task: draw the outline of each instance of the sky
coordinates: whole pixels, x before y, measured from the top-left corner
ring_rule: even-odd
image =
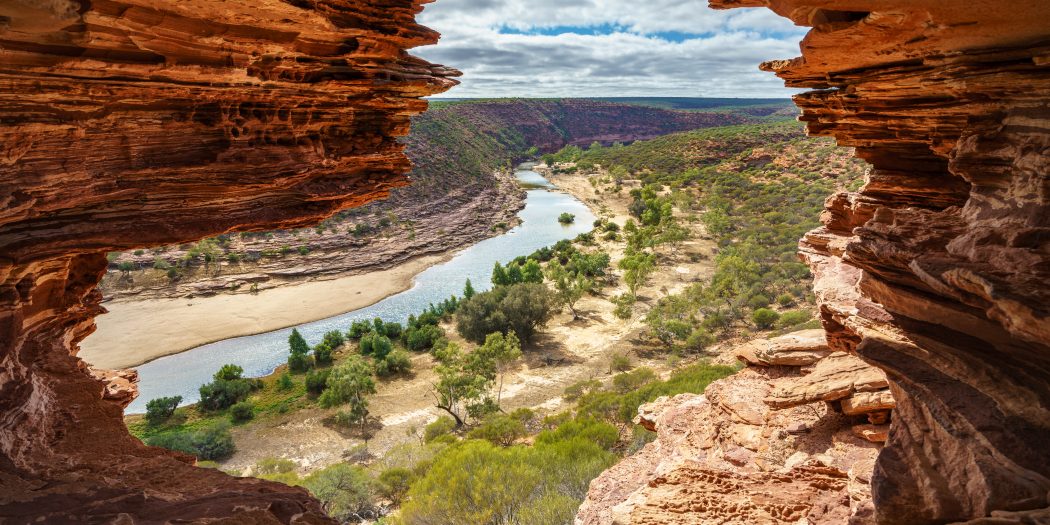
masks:
[[[413,55],[463,71],[462,84],[440,97],[606,97],[617,96],[740,97],[788,97],[800,90],[786,89],[774,75],[756,69],[761,61],[799,56],[798,44],[806,30],[764,9],[711,10],[704,1],[662,0],[439,0],[426,6],[418,21],[442,34],[439,44],[415,49]]]

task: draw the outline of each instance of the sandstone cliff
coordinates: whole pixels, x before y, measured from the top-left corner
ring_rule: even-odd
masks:
[[[437,34],[414,23],[419,0],[318,0],[230,2],[211,0],[96,0],[91,2],[12,0],[0,2],[0,113],[0,423],[0,514],[10,522],[82,520],[124,522],[147,520],[226,518],[245,523],[317,523],[329,521],[305,490],[194,468],[190,458],[145,446],[127,434],[120,412],[131,397],[121,387],[104,388],[75,356],[78,342],[91,332],[101,296],[94,288],[107,267],[105,252],[193,240],[229,231],[297,227],[312,224],[341,209],[374,200],[405,184],[409,163],[395,137],[407,134],[411,116],[427,107],[420,97],[447,90],[455,72],[409,56],[407,48],[436,42]],[[129,375],[115,380],[128,386]]]
[[[875,466],[871,487],[878,521],[887,524],[946,523],[1003,514],[998,523],[1045,520],[1050,486],[1050,231],[1050,3],[1043,1],[934,0],[878,2],[855,0],[711,0],[712,7],[766,6],[799,24],[813,27],[801,44],[803,57],[766,63],[762,67],[782,77],[789,86],[816,89],[795,97],[812,134],[833,136],[874,166],[868,182],[860,191],[829,197],[822,227],[803,238],[800,251],[815,273],[815,289],[832,349],[852,353],[885,371],[897,405],[887,443]]]

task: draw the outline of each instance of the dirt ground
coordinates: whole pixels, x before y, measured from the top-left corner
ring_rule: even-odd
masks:
[[[693,229],[693,236],[674,253],[665,248],[659,253],[658,265],[648,285],[640,290],[634,316],[628,322],[616,318],[610,298],[627,290],[622,283],[606,286],[598,296],[585,296],[578,304],[579,319],[574,320],[568,311],[555,315],[530,347],[524,349],[525,357],[518,368],[505,378],[502,394],[502,406],[509,411],[524,406],[543,414],[564,410],[562,396],[564,388],[582,380],[611,378],[610,361],[613,355],[628,354],[635,366],[648,366],[660,373],[667,373],[671,367],[664,356],[641,338],[645,311],[663,295],[680,291],[693,282],[709,278],[713,272],[714,242],[704,239],[699,223],[682,222]],[[265,457],[283,457],[295,461],[303,474],[358,455],[365,442],[359,435],[344,434],[324,424],[324,419],[336,411],[313,408],[235,428],[233,432],[238,452],[221,467],[248,474],[252,466]],[[367,452],[378,457],[395,445],[418,439],[425,425],[444,413],[435,407],[430,389],[436,378],[431,355],[418,355],[413,358],[413,375],[378,382],[376,394],[370,398],[370,411],[376,422],[367,445]],[[630,199],[628,191],[598,194],[585,175],[552,175],[551,181],[592,208],[595,214],[610,219],[623,227],[629,216],[627,209]],[[623,254],[624,242],[599,240],[598,244],[611,255],[614,267]],[[453,338],[454,329],[446,327]]]

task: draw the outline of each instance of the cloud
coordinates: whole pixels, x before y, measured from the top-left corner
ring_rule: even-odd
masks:
[[[443,96],[458,97],[654,96],[785,97],[797,91],[783,88],[780,80],[756,69],[759,62],[775,58],[789,58],[799,55],[798,43],[805,31],[765,9],[717,11],[698,3],[661,0],[580,0],[573,2],[550,0],[441,0],[428,5],[418,20],[443,34],[440,44],[416,49],[415,53],[426,59],[463,70],[462,85]]]

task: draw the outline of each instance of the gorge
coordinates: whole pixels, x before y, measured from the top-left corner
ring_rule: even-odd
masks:
[[[134,397],[134,374],[106,373],[100,382],[75,355],[102,310],[97,286],[107,268],[106,253],[191,241],[224,233],[307,227],[347,207],[362,205],[405,185],[409,164],[396,138],[407,134],[410,116],[426,109],[420,98],[451,87],[456,71],[410,57],[406,49],[436,41],[437,35],[413,22],[422,2],[405,0],[257,2],[249,8],[236,2],[132,0],[119,2],[0,2],[0,97],[3,101],[0,207],[0,484],[0,515],[14,522],[86,520],[116,522],[214,519],[245,523],[330,523],[321,506],[301,488],[197,468],[186,455],[146,446],[128,434],[120,413]],[[795,97],[811,134],[832,136],[874,167],[863,189],[829,196],[821,227],[803,237],[800,254],[811,267],[828,349],[857,357],[883,370],[895,404],[886,444],[874,464],[871,514],[813,514],[804,518],[831,523],[1039,523],[1048,520],[1050,485],[1050,369],[1048,176],[1050,143],[1050,5],[1038,0],[877,2],[862,0],[711,0],[714,8],[767,7],[811,30],[801,44],[802,58],[764,63],[791,86],[815,89]],[[646,524],[692,519],[669,508],[664,477],[640,496]],[[702,486],[703,470],[688,469],[670,481],[681,486]],[[735,493],[765,490],[744,480]],[[808,482],[835,486],[816,472]]]

